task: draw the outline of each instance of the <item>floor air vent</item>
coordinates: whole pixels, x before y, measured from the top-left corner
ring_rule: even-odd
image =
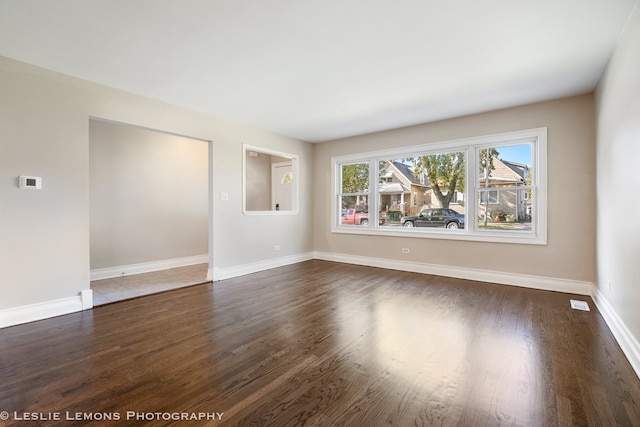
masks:
[[[574,300],[570,300],[571,306],[573,309],[586,311],[590,311],[588,303],[585,301]]]

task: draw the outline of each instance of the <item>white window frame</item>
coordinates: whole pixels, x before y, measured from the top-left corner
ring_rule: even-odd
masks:
[[[357,197],[367,196],[367,205],[370,206],[372,199],[371,186],[372,178],[371,165],[369,165],[369,188],[365,190],[351,193],[342,193],[342,165],[349,165],[367,163],[366,159],[365,161],[348,161],[340,163],[337,172],[340,178],[338,181],[338,187],[336,188],[337,199],[341,202],[343,197]],[[341,214],[337,219],[339,227],[362,227],[364,226],[353,224],[341,224]],[[370,211],[368,214],[368,222],[375,220],[377,221],[377,213],[374,219]],[[338,206],[342,206],[340,202]]]
[[[384,236],[496,242],[526,244],[547,245],[547,127],[531,129],[427,144],[333,157],[331,159],[332,175],[331,229],[332,233],[362,234]],[[455,151],[465,152],[465,176],[466,188],[462,194],[465,201],[465,228],[457,230],[424,228],[408,229],[397,227],[380,226],[378,222],[379,210],[379,192],[378,185],[379,161],[384,159],[408,157],[416,155],[440,154]],[[531,166],[534,173],[531,185],[514,187],[520,190],[531,189],[533,194],[532,221],[531,230],[485,230],[478,227],[477,222],[479,181],[478,176],[478,150],[485,148],[525,144],[532,143],[532,157]],[[363,163],[369,161],[369,178],[368,201],[369,225],[363,226],[340,225],[341,182],[339,174],[343,164]]]

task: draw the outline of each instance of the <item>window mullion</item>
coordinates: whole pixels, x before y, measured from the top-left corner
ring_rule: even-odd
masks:
[[[478,209],[477,205],[478,201],[477,189],[478,183],[477,175],[476,171],[478,170],[478,158],[479,156],[477,148],[471,147],[466,150],[466,172],[465,218],[469,218],[465,222],[469,233],[476,233],[477,222],[475,219],[477,215]]]
[[[370,219],[369,226],[374,228],[378,228],[379,221],[378,194],[379,189],[378,182],[378,161],[375,159],[370,159],[369,162],[369,194],[368,201],[369,199],[368,214]]]

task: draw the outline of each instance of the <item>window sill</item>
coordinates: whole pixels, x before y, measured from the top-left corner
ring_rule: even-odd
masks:
[[[278,211],[246,211],[246,210],[242,212],[246,216],[273,216],[292,215],[296,215],[298,214],[298,210]]]
[[[398,227],[397,229],[390,230],[361,226],[344,226],[333,227],[331,232],[338,234],[348,234],[378,236],[397,237],[467,241],[490,242],[516,244],[547,245],[546,236],[538,236],[530,232],[511,232],[507,235],[490,231],[477,231],[474,233],[464,230],[432,229],[406,229]]]

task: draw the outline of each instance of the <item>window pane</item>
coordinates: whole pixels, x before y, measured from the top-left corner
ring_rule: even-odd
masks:
[[[400,225],[401,217],[409,214],[414,210],[418,209],[423,203],[422,198],[417,195],[423,196],[424,190],[418,188],[425,185],[420,184],[419,174],[416,173],[415,163],[410,159],[400,158],[380,161],[379,166],[378,200],[381,213],[385,220],[382,225],[389,227],[396,227]]]
[[[514,187],[496,190],[481,191],[478,208],[478,230],[491,230],[532,231],[532,211],[531,198],[528,196],[531,190],[527,189],[518,189]],[[496,193],[496,199],[491,193]],[[492,203],[493,199],[498,202]]]
[[[461,152],[430,154],[417,154],[413,156],[384,160],[379,162],[378,202],[381,212],[385,219],[383,226],[390,227],[409,226],[415,224],[416,227],[436,227],[443,228],[454,219],[462,228],[464,223],[464,197],[460,197],[464,191],[465,162],[464,164],[465,152]],[[410,220],[409,224],[402,219],[418,216],[421,211],[433,208],[452,208],[456,218],[444,218],[440,221],[433,221]]]
[[[516,230],[531,231],[531,206],[529,198],[531,191],[530,186],[532,182],[532,144],[527,143],[518,145],[498,146],[480,149],[478,152],[480,169],[479,173],[478,210],[478,230]],[[518,189],[518,187],[529,187],[526,189]]]
[[[356,193],[367,192],[369,188],[369,163],[367,162],[343,165],[341,166],[341,193]]]

